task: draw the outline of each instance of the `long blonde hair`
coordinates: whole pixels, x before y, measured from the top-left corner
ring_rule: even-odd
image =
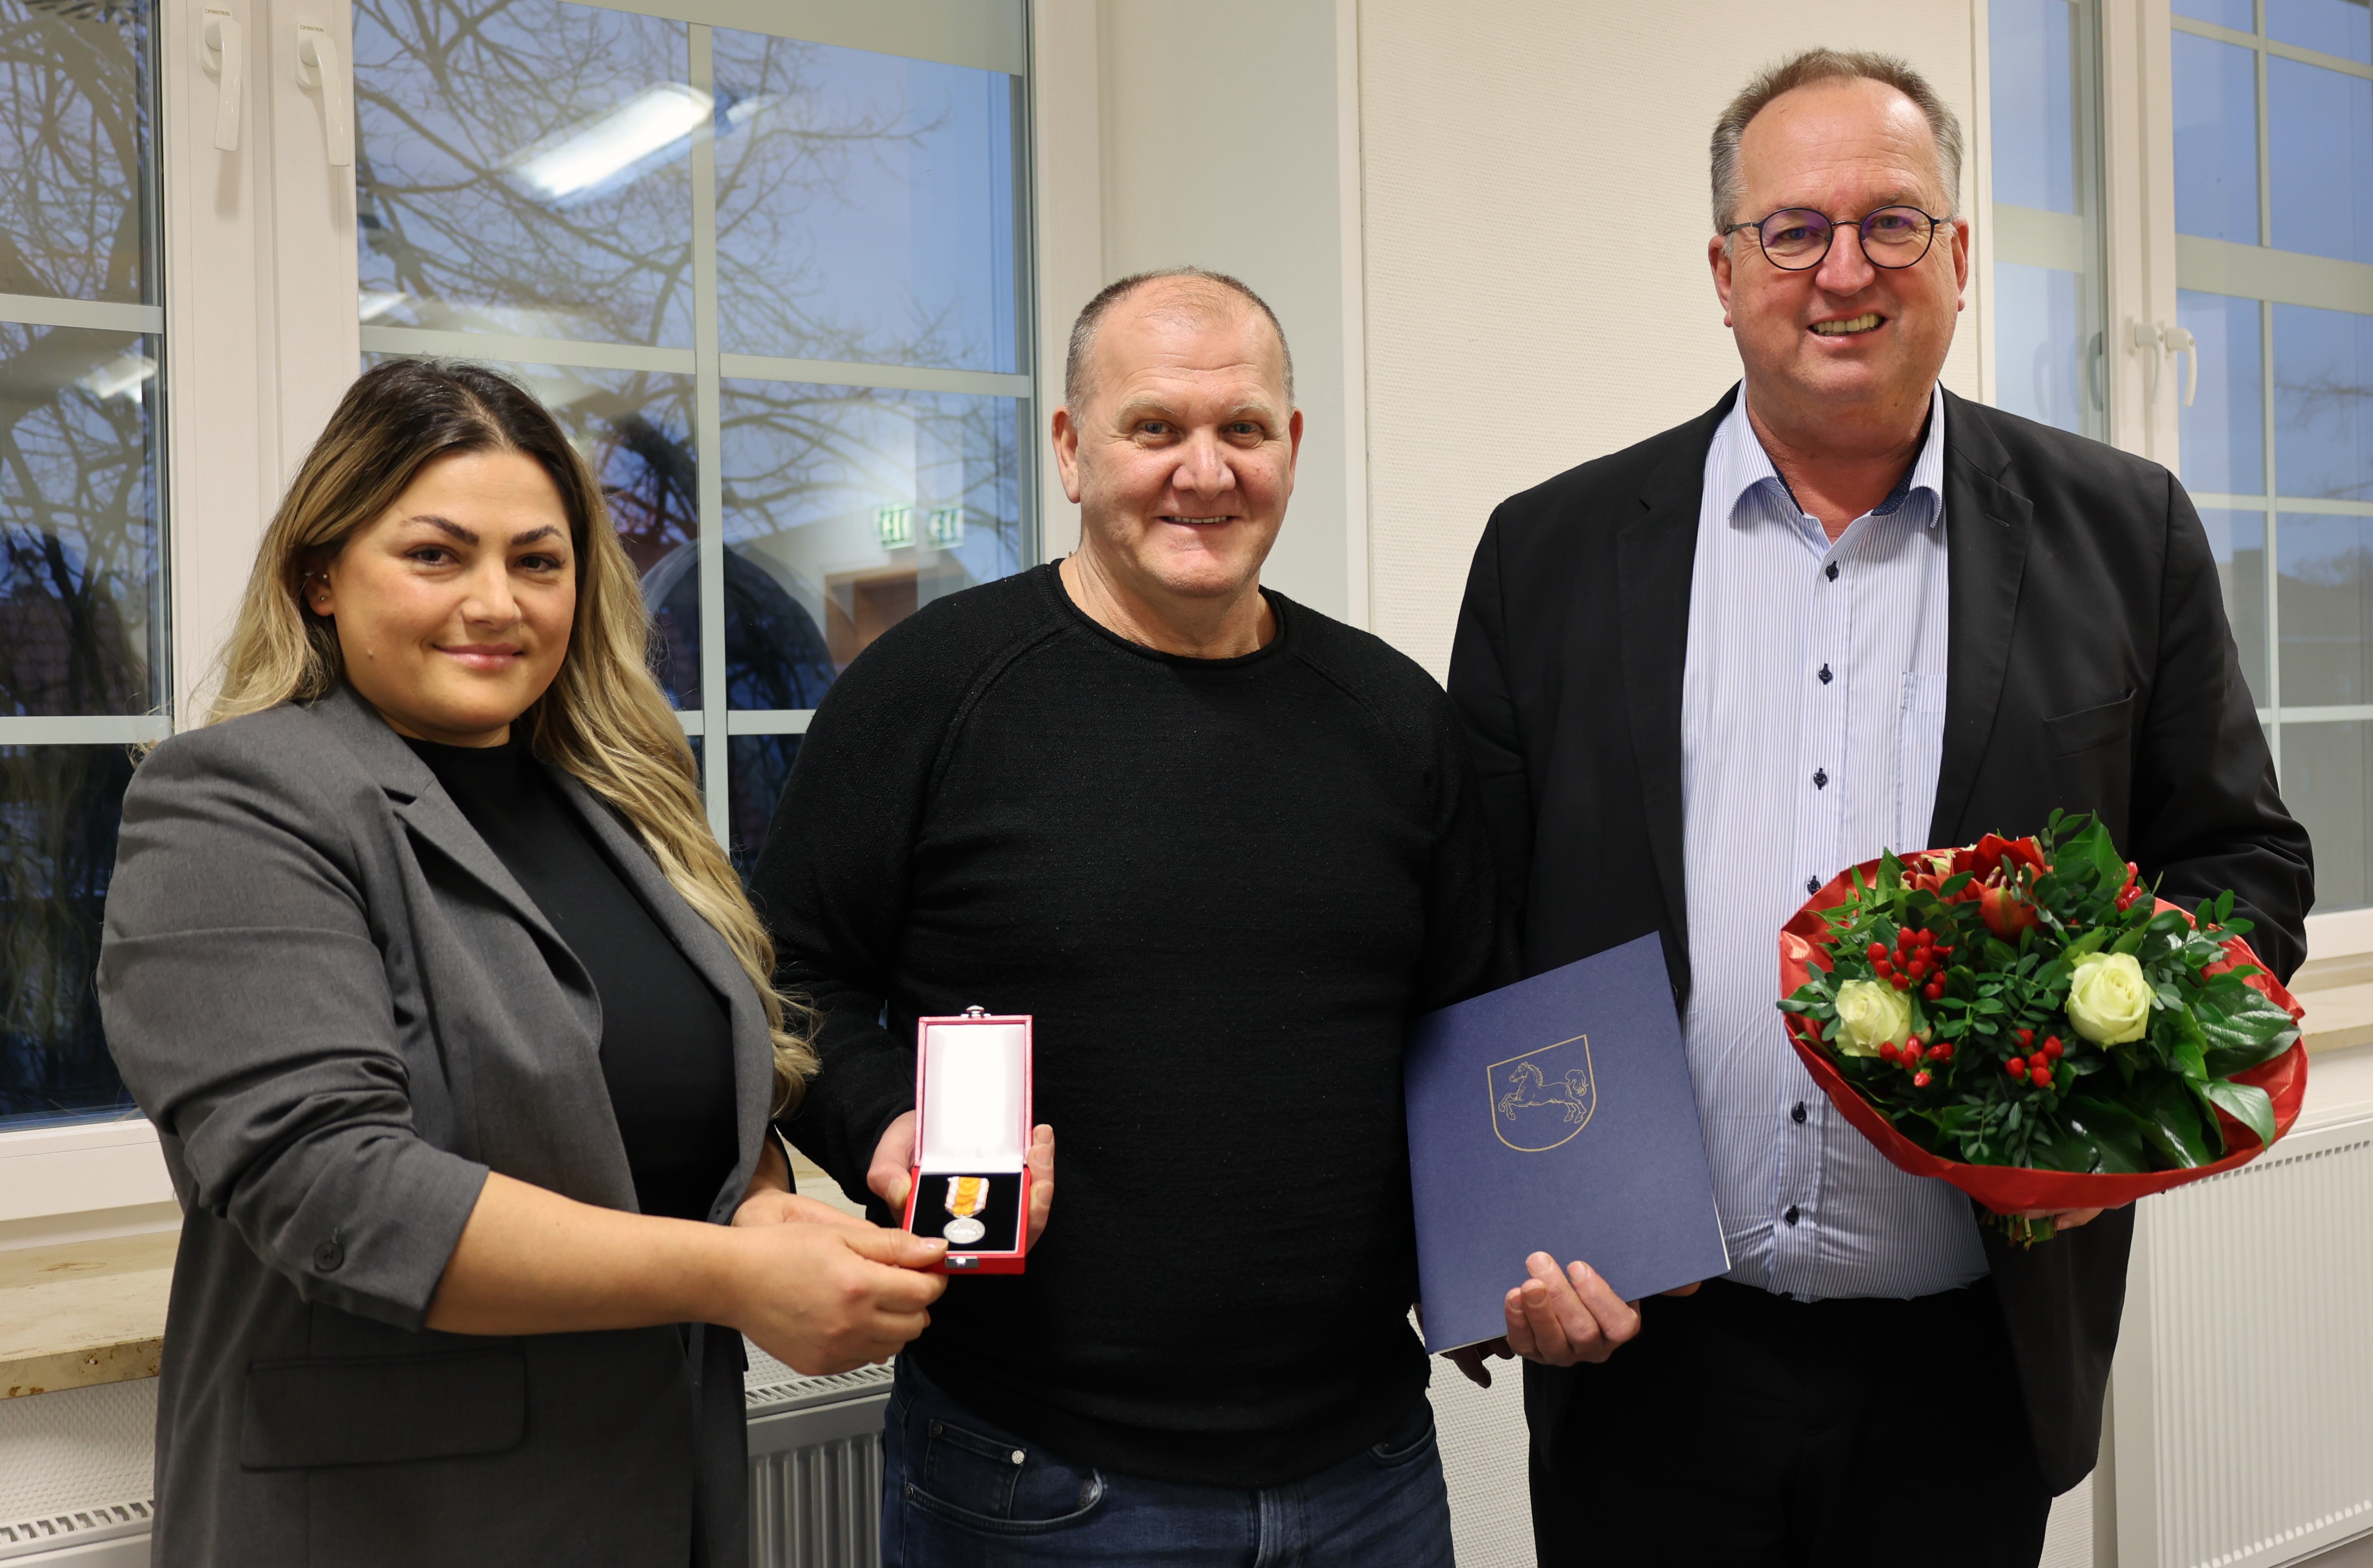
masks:
[[[813,1010],[773,986],[774,944],[707,823],[698,792],[696,766],[681,725],[647,666],[650,616],[596,481],[547,410],[510,380],[478,365],[414,358],[382,362],[353,383],[294,479],[263,539],[225,650],[208,724],[329,694],[344,677],[335,625],[304,606],[301,588],[364,526],[381,517],[429,462],[472,451],[516,452],[540,464],[558,491],[570,521],[578,575],[575,623],[560,668],[545,693],[520,717],[536,755],[572,775],[627,819],[673,888],[725,939],[763,1002],[774,1050],[777,1114],[795,1105],[817,1070]]]

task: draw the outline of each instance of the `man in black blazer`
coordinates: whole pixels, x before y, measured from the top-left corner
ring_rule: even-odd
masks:
[[[1818,881],[1866,855],[2040,829],[2054,808],[2096,812],[2162,894],[2188,904],[2231,886],[2267,965],[2285,977],[2302,961],[2312,875],[2307,835],[2285,812],[2228,628],[2209,544],[2182,488],[2158,465],[1958,398],[1936,385],[1968,276],[1969,221],[1952,216],[1961,145],[1950,111],[1900,62],[1818,51],[1766,72],[1728,110],[1714,135],[1714,278],[1746,368],[1743,385],[1689,424],[1556,477],[1497,508],[1476,552],[1448,682],[1470,729],[1502,875],[1520,922],[1525,973],[1537,973],[1658,930],[1682,1012],[1735,1271],[1692,1296],[1609,1315],[1596,1277],[1541,1257],[1508,1306],[1511,1344],[1525,1355],[1536,1535],[1543,1562],[2035,1562],[2051,1502],[2093,1469],[2125,1283],[2133,1211],[2063,1215],[2063,1235],[2027,1252],[2009,1249],[1950,1188],[1895,1173],[1834,1116],[1786,1047],[1776,1011],[1776,928]]]

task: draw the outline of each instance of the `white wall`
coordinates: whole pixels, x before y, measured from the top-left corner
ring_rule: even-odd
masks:
[[[1468,560],[1490,509],[1504,497],[1701,413],[1737,377],[1737,361],[1708,275],[1708,135],[1721,108],[1756,68],[1815,44],[1885,50],[1911,60],[1969,123],[1975,94],[1977,0],[1829,0],[1805,7],[1745,4],[1738,0],[1663,0],[1655,5],[1563,0],[1361,0],[1359,35],[1374,629],[1442,674]],[[1976,395],[1979,333],[1973,297],[1944,377],[1957,392]]]
[[[1038,0],[1032,13],[1038,85],[1040,353],[1053,404],[1069,323],[1097,287],[1132,272],[1186,263],[1235,274],[1269,301],[1290,337],[1305,427],[1295,493],[1263,581],[1329,614],[1358,621],[1364,615],[1364,525],[1357,376],[1357,177],[1342,172],[1357,146],[1350,129],[1351,6],[1329,0],[1209,0],[1188,8],[1128,0]],[[1077,541],[1077,510],[1063,504],[1049,463],[1045,533],[1050,557]]]

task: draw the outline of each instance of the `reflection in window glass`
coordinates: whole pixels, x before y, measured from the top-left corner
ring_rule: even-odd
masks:
[[[131,773],[129,755],[122,746],[0,746],[0,1125],[19,1125],[53,1117],[133,1109],[104,1047],[92,978],[98,957],[104,897],[114,863],[122,797]]]
[[[2278,617],[2285,709],[2306,706],[2358,705],[2373,702],[2373,683],[2368,683],[2367,597],[2373,591],[2373,572],[2368,572],[2367,549],[2373,543],[2373,521],[2358,517],[2285,512],[2278,517]]]
[[[2266,60],[2272,241],[2276,248],[2358,262],[2373,261],[2373,81],[2272,55]]]
[[[724,485],[730,596],[738,570],[746,587],[729,605],[727,658],[731,705],[736,708],[812,708],[830,680],[887,627],[937,598],[1012,573],[1023,566],[1019,478],[1023,404],[1009,398],[728,380],[723,397]]]
[[[729,857],[746,882],[754,869],[777,801],[798,755],[801,735],[739,735],[731,738]]]
[[[2277,41],[2363,63],[2373,64],[2373,13],[2362,0],[2266,0],[2266,35]],[[2279,89],[2270,89],[2270,97],[2279,102]],[[2245,21],[2239,25],[2246,31],[2250,24]]]
[[[2260,512],[2203,508],[2199,513],[2217,565],[2223,603],[2239,652],[2242,673],[2257,707],[2271,706],[2265,640],[2264,515]]]
[[[2180,232],[2248,244],[2259,243],[2254,51],[2178,30],[2171,39],[2175,105],[2174,150],[2176,187],[2176,226]]]
[[[2173,0],[2172,10],[2175,15],[2215,23],[2246,32],[2254,30],[2256,25],[2253,11],[2253,0]]]
[[[691,343],[691,141],[702,123],[729,118],[687,82],[689,53],[684,24],[555,0],[357,0],[355,9],[357,220],[365,323],[485,331],[541,337],[681,346]]]
[[[2181,479],[2190,489],[2205,493],[2262,494],[2264,482],[2261,327],[2258,301],[2192,291],[2178,292],[2178,324],[2194,333],[2200,357],[2200,381],[2193,404],[2179,408]]]
[[[2277,486],[2282,496],[2373,502],[2373,316],[2277,304],[2273,308],[2277,427]]]
[[[1995,263],[1995,340],[1999,406],[2026,417],[2081,434],[2084,427],[2080,366],[2089,357],[2078,351],[2080,276],[2073,272],[2007,263]]]
[[[718,258],[722,352],[1011,372],[1016,369],[1013,78],[1001,73],[720,29],[712,36],[721,138],[718,149]]]
[[[157,343],[151,337],[0,322],[0,715],[123,715],[146,713],[164,702],[158,497]]]
[[[2077,212],[2075,55],[2078,9],[2067,0],[1992,0],[1989,8],[1993,201],[2062,213]]]
[[[34,4],[28,0],[0,0],[0,292],[125,303],[149,302],[156,284],[146,259],[151,252],[150,6],[144,4]]]
[[[2373,781],[2373,723],[2341,721],[2308,723],[2286,722],[2283,730],[2282,794],[2285,804],[2309,832],[2313,846],[2316,907],[2320,911],[2359,907],[2373,902],[2373,864],[2368,864],[2368,821],[2373,819],[2373,796],[2368,796],[2368,781]]]

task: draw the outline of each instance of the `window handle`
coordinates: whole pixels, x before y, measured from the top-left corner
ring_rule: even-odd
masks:
[[[225,7],[209,6],[203,11],[197,52],[202,69],[218,77],[219,88],[213,146],[218,150],[227,152],[238,149],[243,88],[242,76],[244,54],[242,28],[234,14]]]
[[[301,88],[321,91],[327,163],[333,168],[352,167],[354,159],[354,126],[346,78],[340,69],[336,49],[326,29],[315,25],[300,23],[297,29],[297,79]]]
[[[2177,326],[2166,326],[2161,329],[2164,345],[2170,355],[2184,355],[2190,357],[2181,401],[2182,407],[2192,407],[2197,390],[2200,372],[2200,356],[2197,339],[2189,330]]]

